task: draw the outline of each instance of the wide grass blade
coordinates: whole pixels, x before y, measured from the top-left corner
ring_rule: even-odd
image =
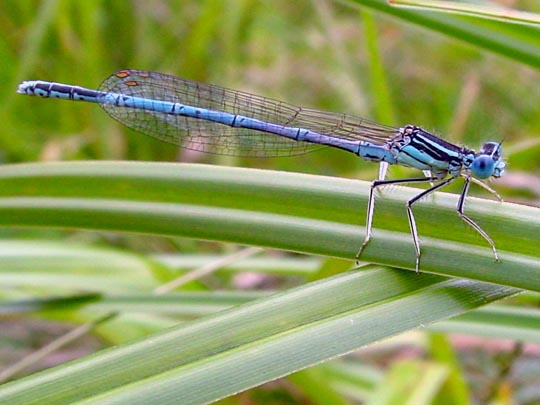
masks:
[[[106,350],[90,357],[62,365],[0,387],[0,402],[13,404],[60,403],[86,399],[86,403],[146,403],[150,402],[191,404],[210,402],[343,354],[386,337],[449,317],[516,293],[516,289],[471,281],[453,280],[426,274],[418,276],[407,272],[374,269],[367,271],[345,273],[249,303],[151,336],[138,342]]]
[[[199,165],[92,162],[5,166],[0,174],[0,225],[12,226],[79,228],[180,236],[270,247],[293,251],[353,259],[364,235],[364,229],[355,224],[364,223],[369,183],[343,179],[287,173]],[[496,263],[484,240],[459,219],[455,211],[457,195],[439,193],[433,198],[415,209],[422,238],[422,271],[474,279],[527,289],[540,291],[540,253],[537,248],[540,243],[540,210],[536,208],[471,198],[466,210],[494,239],[500,251],[501,262]],[[375,218],[376,234],[362,255],[362,260],[414,270],[414,253],[405,213],[405,202],[419,190],[407,188],[397,188],[384,191],[378,201]]]

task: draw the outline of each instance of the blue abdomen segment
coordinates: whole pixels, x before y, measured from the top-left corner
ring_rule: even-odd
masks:
[[[336,147],[357,154],[361,146],[365,142],[354,140],[350,140],[333,137],[317,133],[313,131],[301,128],[284,126],[247,117],[241,115],[218,111],[176,103],[122,95],[113,93],[104,93],[98,98],[98,102],[106,107],[110,106],[128,108],[166,114],[173,116],[178,116],[210,122],[236,128],[246,129],[255,131],[264,132],[288,138],[298,142],[307,142],[315,144]],[[190,130],[187,127],[183,130]]]
[[[130,100],[123,97],[124,102],[133,102],[133,108],[118,107],[122,104],[102,104],[104,109],[114,118],[131,128],[161,140],[173,143],[183,147],[212,153],[247,156],[279,156],[303,153],[326,145],[357,153],[365,142],[381,146],[397,133],[398,129],[369,121],[358,117],[300,107],[279,101],[243,92],[154,72],[131,70],[124,70],[112,75],[103,82],[99,89],[110,94],[134,97]],[[131,109],[143,107],[144,111]]]
[[[55,98],[78,101],[82,101],[99,103],[102,97],[106,96],[106,93],[81,87],[43,81],[25,81],[19,86],[18,93],[22,94],[33,95],[45,98]]]

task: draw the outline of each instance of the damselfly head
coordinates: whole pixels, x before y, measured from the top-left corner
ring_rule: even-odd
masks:
[[[480,179],[486,179],[490,177],[494,177],[496,178],[501,177],[504,172],[504,169],[506,165],[501,159],[502,153],[502,148],[501,143],[493,142],[487,142],[482,147],[474,159],[470,166],[470,170],[474,176]]]

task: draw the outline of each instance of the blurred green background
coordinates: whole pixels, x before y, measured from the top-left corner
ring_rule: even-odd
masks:
[[[336,150],[323,150],[305,155],[276,159],[234,159],[182,150],[123,128],[96,105],[25,97],[16,94],[17,84],[23,80],[46,80],[97,88],[103,79],[121,68],[136,68],[162,72],[242,90],[304,106],[352,114],[392,125],[417,124],[455,143],[477,148],[485,141],[503,141],[509,171],[494,186],[506,200],[540,207],[540,61],[540,41],[529,59],[467,40],[467,34],[446,35],[444,26],[430,28],[384,12],[384,1],[358,1],[354,2],[261,0],[141,1],[27,1],[7,0],[0,2],[0,122],[0,160],[5,163],[64,160],[127,160],[200,162],[284,170],[370,180],[377,176],[377,166]],[[217,244],[151,236],[118,235],[86,231],[31,230],[0,229],[0,237],[67,239],[122,247],[138,253],[213,250]],[[505,34],[515,39],[517,55],[536,28],[512,26]],[[539,1],[505,1],[515,7],[540,12]],[[281,399],[259,397],[260,402],[292,401],[289,392]],[[493,28],[488,21],[475,20],[478,30]],[[409,173],[408,169],[392,168],[390,175],[396,177]]]
[[[195,155],[137,134],[129,133],[94,105],[24,98],[14,93],[20,80],[42,79],[96,88],[105,77],[122,68],[136,68],[159,71],[239,89],[305,106],[347,113],[377,120],[390,125],[418,124],[452,141],[476,148],[486,140],[503,140],[508,151],[510,173],[538,169],[538,146],[534,143],[539,131],[540,85],[536,68],[483,50],[433,31],[412,25],[381,13],[369,14],[370,8],[355,8],[360,2],[347,4],[322,1],[213,1],[142,2],[114,1],[75,2],[71,1],[2,2],[1,93],[2,108],[1,149],[5,163],[44,160],[105,159],[220,161],[224,158]],[[325,151],[294,158],[241,162],[246,165],[370,179],[377,169],[370,164],[338,151]],[[539,4],[529,1],[519,3],[532,9]]]

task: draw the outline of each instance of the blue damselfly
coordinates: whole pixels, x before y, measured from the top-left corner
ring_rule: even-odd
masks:
[[[498,262],[499,258],[494,242],[486,232],[464,213],[464,203],[472,181],[500,198],[498,194],[483,181],[502,176],[505,168],[500,142],[486,142],[479,152],[452,144],[414,125],[407,125],[400,128],[391,127],[353,116],[300,107],[247,93],[192,81],[161,73],[138,70],[122,70],[108,77],[97,90],[45,81],[25,81],[19,85],[18,93],[22,94],[99,103],[108,114],[128,127],[163,141],[200,151],[241,156],[279,156],[303,153],[313,147],[324,145],[346,150],[366,160],[380,163],[379,179],[372,183],[368,200],[365,238],[356,256],[357,260],[372,237],[375,189],[384,185],[410,183],[431,183],[430,187],[409,200],[405,206],[416,253],[415,269],[419,271],[421,251],[417,228],[412,206],[423,197],[453,182],[460,177],[466,179],[457,204],[457,214],[489,243]],[[400,165],[420,169],[425,177],[385,180],[388,165]]]

